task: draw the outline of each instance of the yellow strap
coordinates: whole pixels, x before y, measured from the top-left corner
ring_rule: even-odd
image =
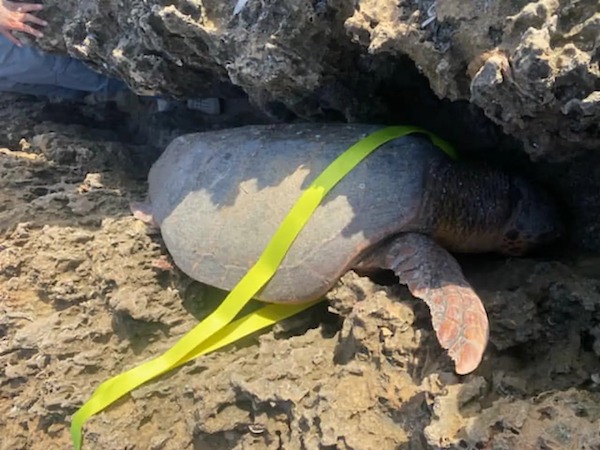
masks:
[[[304,192],[285,218],[257,262],[233,289],[216,310],[185,335],[163,354],[132,369],[106,381],[99,386],[88,401],[72,416],[71,433],[74,449],[80,450],[82,441],[82,427],[88,419],[140,385],[199,356],[224,346],[311,306],[317,302],[298,305],[268,305],[230,324],[241,310],[274,274],[294,240],[324,197],[342,178],[375,149],[389,141],[411,133],[423,133],[429,136],[432,142],[454,158],[456,154],[450,145],[427,131],[412,126],[396,126],[377,130],[349,148],[329,165]]]

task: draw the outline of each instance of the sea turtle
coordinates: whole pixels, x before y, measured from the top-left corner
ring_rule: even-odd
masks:
[[[465,374],[474,370],[480,362],[488,340],[488,319],[481,301],[464,277],[458,264],[448,252],[497,252],[516,255],[556,237],[560,229],[554,204],[546,194],[520,178],[489,168],[475,168],[452,160],[422,135],[409,135],[392,141],[377,149],[336,185],[316,210],[290,249],[278,271],[256,298],[268,302],[305,302],[321,297],[349,269],[391,268],[413,294],[428,303],[438,340],[454,360],[457,374]],[[317,124],[289,124],[245,127],[185,135],[175,139],[150,169],[148,204],[134,209],[139,216],[145,210],[160,229],[166,246],[176,265],[193,279],[226,290],[233,288],[254,263],[301,192],[336,157],[363,137],[382,127],[377,125]]]

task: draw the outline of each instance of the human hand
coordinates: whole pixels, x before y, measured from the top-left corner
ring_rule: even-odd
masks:
[[[12,31],[21,31],[30,34],[39,38],[43,36],[41,32],[27,24],[29,23],[42,26],[46,26],[47,22],[29,13],[42,10],[43,8],[42,4],[25,3],[18,3],[6,0],[0,0],[0,33],[16,45],[20,47],[24,44],[12,34]]]

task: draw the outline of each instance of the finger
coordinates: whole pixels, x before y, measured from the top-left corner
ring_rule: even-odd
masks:
[[[16,30],[30,34],[38,38],[39,38],[43,37],[43,33],[30,26],[23,23],[21,23],[18,28],[14,28]]]
[[[25,14],[23,17],[23,21],[33,23],[41,26],[45,26],[49,24],[46,21],[31,14]]]
[[[10,31],[2,29],[0,32],[3,35],[10,41],[19,47],[22,47],[23,45],[21,41],[19,40],[14,36],[12,34]]]
[[[39,11],[43,9],[43,5],[39,4],[25,3],[21,3],[23,4],[19,4],[19,5],[16,9],[17,12],[28,12]]]

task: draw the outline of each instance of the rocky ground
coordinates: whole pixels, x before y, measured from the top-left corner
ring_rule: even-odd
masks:
[[[398,285],[380,285],[350,272],[328,296],[329,300],[266,332],[199,359],[139,389],[90,420],[86,427],[84,448],[91,449],[475,449],[600,449],[600,258],[561,250],[549,255],[523,259],[462,258],[465,273],[485,302],[491,320],[491,344],[481,368],[471,375],[457,378],[432,333],[427,309]],[[160,144],[182,131],[263,121],[264,117],[249,112],[220,119],[192,118],[187,114],[146,117],[145,140],[128,116],[109,108],[49,104],[25,98],[5,96],[0,101],[3,127],[0,137],[5,147],[0,152],[0,450],[69,449],[69,418],[101,382],[164,351],[215,307],[217,295],[164,263],[168,256],[159,236],[131,217],[127,202],[144,198],[146,171],[160,150]]]

